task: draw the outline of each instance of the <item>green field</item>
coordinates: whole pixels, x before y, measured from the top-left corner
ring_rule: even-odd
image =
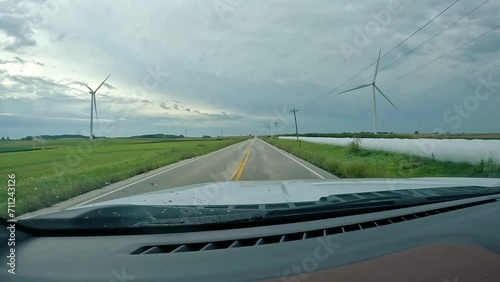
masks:
[[[426,158],[382,151],[372,151],[363,149],[353,143],[349,146],[345,147],[323,144],[318,144],[306,142],[298,142],[294,140],[285,140],[274,138],[267,138],[266,141],[313,164],[326,170],[340,177],[347,178],[395,178],[418,177],[436,177],[440,176],[453,177],[500,177],[500,166],[492,163],[484,163],[476,166],[468,164],[463,164],[448,162],[441,162]]]
[[[85,139],[61,139],[41,141],[1,141],[0,145],[3,151],[0,155],[0,216],[7,217],[7,174],[16,174],[16,216],[60,202],[92,190],[98,189],[110,184],[178,161],[207,153],[241,141],[246,138],[218,139],[198,139],[190,140],[174,139],[170,140],[162,139],[96,139],[92,141]],[[26,151],[30,146],[32,150]]]

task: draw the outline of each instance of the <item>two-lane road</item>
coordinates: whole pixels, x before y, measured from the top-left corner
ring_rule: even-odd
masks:
[[[175,163],[112,185],[79,196],[51,207],[21,216],[28,217],[35,215],[73,207],[77,207],[86,204],[94,203],[170,188],[203,183],[229,181],[291,180],[296,179],[330,179],[338,177],[307,162],[281,150],[258,138],[253,138],[205,155]]]
[[[316,179],[337,178],[337,177],[307,162],[281,150],[260,139],[254,139],[250,146],[248,158],[241,177],[239,180],[245,181],[262,180],[278,180],[301,179]]]
[[[173,164],[152,172],[145,174],[140,178],[115,189],[87,199],[83,198],[72,206],[99,202],[142,193],[194,184],[221,181],[248,181],[271,180],[312,179],[330,179],[338,177],[286,152],[281,150],[258,138],[254,138],[230,146],[203,156]]]

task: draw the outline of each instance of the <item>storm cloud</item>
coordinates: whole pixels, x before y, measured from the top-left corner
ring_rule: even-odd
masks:
[[[341,0],[297,1],[274,0],[242,1],[216,0],[194,1],[117,1],[68,1],[62,0],[28,1],[5,0],[0,3],[0,135],[18,138],[29,135],[74,133],[87,131],[90,109],[90,97],[84,83],[96,88],[109,73],[113,74],[96,95],[100,122],[115,122],[114,131],[106,134],[116,136],[156,133],[184,134],[186,128],[191,136],[218,135],[222,127],[227,135],[257,134],[277,120],[281,133],[294,131],[292,108],[298,108],[299,132],[349,132],[372,131],[372,97],[369,88],[336,96],[337,92],[371,80],[375,66],[369,67],[358,76],[329,95],[319,98],[374,62],[380,48],[385,54],[453,2],[380,0],[366,2]],[[480,4],[477,0],[460,1],[419,32],[381,60],[377,83],[387,95],[400,108],[399,113],[381,96],[377,97],[379,130],[391,132],[434,132],[439,129],[448,132],[498,132],[500,93],[500,30],[495,30],[427,66],[393,82],[397,78],[435,59],[498,25],[500,1],[490,1],[421,47],[388,68],[384,68],[448,26]]]

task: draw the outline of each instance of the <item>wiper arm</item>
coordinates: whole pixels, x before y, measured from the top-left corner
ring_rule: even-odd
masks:
[[[274,210],[268,212],[262,217],[267,219],[285,217],[309,216],[315,214],[325,214],[341,216],[372,212],[377,211],[415,206],[443,202],[470,198],[489,195],[500,194],[500,187],[491,187],[489,188],[473,186],[469,187],[453,187],[451,188],[471,189],[470,191],[445,195],[427,195],[423,192],[427,189],[416,189],[411,191],[416,194],[405,194],[390,196],[382,196],[378,197],[354,200],[343,202],[332,202],[332,199],[339,195],[332,195],[325,197],[321,197],[316,206],[298,207],[292,209]]]
[[[259,210],[236,213],[217,215],[212,215],[192,216],[180,218],[171,218],[150,220],[139,222],[132,227],[183,226],[216,225],[262,223],[267,221],[282,220],[288,220],[297,221],[315,216],[322,216],[327,218],[360,214],[413,206],[464,199],[493,193],[489,190],[488,193],[479,193],[459,194],[439,196],[419,196],[403,194],[404,195],[385,196],[363,199],[352,200],[344,202],[335,202],[329,201],[329,197],[321,197],[319,201],[314,203],[317,205],[275,210]],[[495,193],[499,193],[498,189]]]
[[[138,222],[130,227],[147,227],[170,226],[190,226],[207,225],[223,223],[238,223],[251,222],[256,218],[260,218],[266,212],[261,210],[254,211],[242,212],[227,214],[215,215],[211,215],[189,216],[177,218],[168,218],[147,220]]]
[[[58,213],[18,220],[19,227],[31,232],[56,232],[60,230],[72,231],[76,234],[111,231],[132,229],[143,230],[158,228],[132,228],[136,227],[165,227],[168,233],[183,227],[193,228],[204,227],[215,228],[229,226],[236,228],[257,224],[273,224],[277,222],[291,222],[353,215],[408,207],[496,194],[500,194],[500,187],[490,187],[466,186],[464,187],[449,187],[422,189],[413,189],[393,191],[392,195],[384,195],[387,191],[380,191],[376,197],[377,192],[371,193],[370,197],[360,198],[367,195],[356,193],[323,197],[307,206],[301,206],[297,202],[295,207],[275,210],[267,209],[230,209],[226,206],[218,208],[212,207],[178,206],[160,206],[122,205],[86,208],[62,211]],[[346,197],[351,199],[345,201]]]

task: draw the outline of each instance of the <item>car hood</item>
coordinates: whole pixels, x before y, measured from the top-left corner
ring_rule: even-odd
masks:
[[[346,179],[322,180],[261,181],[221,182],[199,184],[145,193],[76,207],[71,209],[113,205],[125,205],[129,204],[136,205],[235,205],[281,203],[311,201],[315,201],[324,196],[366,192],[389,191],[408,189],[415,189],[470,186],[492,187],[500,186],[500,179],[482,178],[412,178],[408,179]]]

